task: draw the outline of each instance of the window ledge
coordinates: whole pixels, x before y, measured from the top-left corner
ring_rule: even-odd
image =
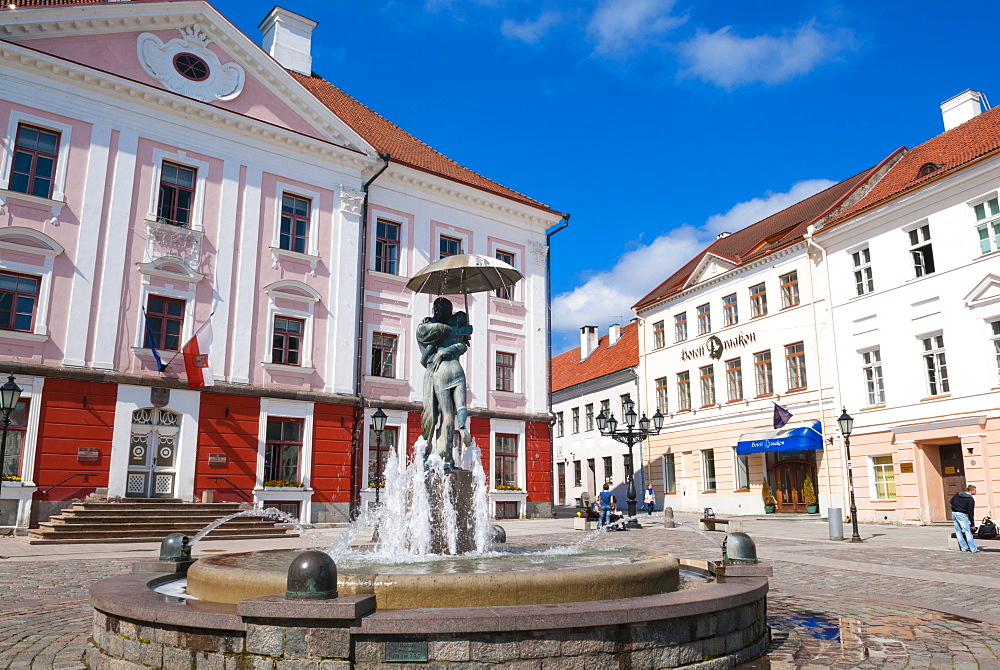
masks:
[[[369,269],[368,272],[370,275],[389,280],[394,280],[404,284],[408,282],[410,278],[397,274],[384,272],[373,269]]]
[[[408,385],[408,380],[401,379],[394,377],[387,377],[372,375],[365,375],[364,379],[368,382],[379,383],[386,383],[394,385],[403,386]]]
[[[310,276],[315,276],[315,271],[321,257],[318,255],[297,252],[272,246],[269,248],[272,256],[272,269],[278,269],[279,259],[283,258],[294,261],[305,262],[310,265]]]
[[[802,393],[808,391],[808,387],[799,387],[795,388],[786,390],[786,395]]]
[[[744,398],[737,398],[735,399],[727,400],[726,405],[744,402]]]
[[[768,398],[774,397],[774,392],[770,393],[759,394],[755,396],[755,399],[759,399]]]
[[[0,337],[7,339],[13,339],[32,342],[44,342],[49,339],[48,335],[9,330],[0,330]]]
[[[151,349],[142,347],[133,346],[132,349],[133,354],[142,357],[153,358],[153,353]],[[180,350],[156,350],[160,356],[161,360],[165,364],[176,354],[180,354]]]
[[[792,309],[801,305],[801,303],[797,303],[790,305],[781,307],[779,311],[784,311]]]
[[[50,199],[10,190],[6,189],[0,189],[0,211],[6,208],[6,200],[13,199],[51,209],[53,217],[58,217],[66,203],[65,201]]]
[[[204,237],[204,231],[196,229],[192,227],[169,222],[165,220],[160,220],[152,214],[147,214],[146,221],[147,227],[152,230],[176,231],[202,238]]]
[[[920,402],[946,399],[951,397],[951,393],[945,393],[947,394],[942,394],[930,396],[921,399]]]
[[[273,372],[280,372],[298,374],[311,374],[317,371],[313,366],[300,366],[283,364],[279,364],[266,362],[262,362],[261,365],[263,368]]]
[[[883,409],[887,406],[884,402],[879,404],[877,404],[865,407],[860,408],[859,411],[867,411],[872,410]]]

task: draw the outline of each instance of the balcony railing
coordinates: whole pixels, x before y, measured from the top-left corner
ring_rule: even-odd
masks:
[[[185,262],[191,270],[197,272],[199,267],[203,233],[163,220],[155,221],[147,220],[148,232],[146,244],[146,262],[151,262],[166,256],[176,257]]]

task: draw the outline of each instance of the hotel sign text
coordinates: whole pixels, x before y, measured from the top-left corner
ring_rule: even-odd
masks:
[[[724,340],[714,335],[709,337],[703,345],[692,349],[681,349],[681,361],[692,360],[706,356],[714,360],[719,360],[722,356],[724,351],[733,348],[746,346],[756,340],[755,333],[741,334],[734,337]]]

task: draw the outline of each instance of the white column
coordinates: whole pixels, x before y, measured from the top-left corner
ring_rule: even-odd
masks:
[[[241,166],[237,161],[229,160],[224,164],[221,194],[221,204],[218,225],[218,240],[215,260],[214,283],[214,294],[216,315],[213,319],[213,337],[212,348],[210,352],[211,360],[218,362],[214,369],[215,378],[224,379],[226,375],[226,347],[230,325],[229,321],[232,283],[236,248],[237,210],[239,199],[239,177]]]
[[[252,360],[251,337],[257,315],[257,272],[260,262],[259,245],[262,172],[261,167],[247,168],[245,181],[239,264],[237,270],[236,294],[234,298],[235,310],[233,317],[233,345],[231,353],[231,381],[235,383],[250,383],[250,366],[256,362]],[[270,333],[262,333],[263,341],[269,341]]]

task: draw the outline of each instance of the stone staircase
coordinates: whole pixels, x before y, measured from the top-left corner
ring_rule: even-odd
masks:
[[[240,511],[239,503],[187,503],[177,499],[128,499],[120,502],[78,502],[28,532],[30,544],[159,542],[170,533],[181,533],[192,537],[213,521]],[[246,516],[230,520],[210,532],[205,539],[212,540],[261,539],[288,537],[290,532],[275,523],[256,516]]]

